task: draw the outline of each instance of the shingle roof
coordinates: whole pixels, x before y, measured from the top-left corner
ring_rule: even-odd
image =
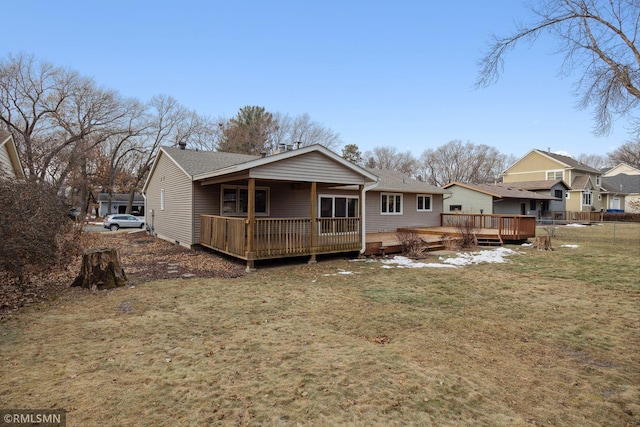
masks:
[[[384,191],[408,193],[444,194],[448,194],[451,192],[443,189],[414,179],[404,174],[395,171],[379,169],[367,168],[369,172],[379,177],[378,184],[375,188],[376,191]]]
[[[568,187],[564,181],[560,179],[556,180],[547,180],[531,181],[513,182],[507,183],[509,186],[531,191],[536,190],[549,190],[559,183],[561,183],[568,188]]]
[[[611,192],[621,192],[629,194],[633,194],[640,193],[640,175],[635,175],[619,174],[614,176],[602,178],[602,187]]]
[[[572,168],[596,174],[601,174],[601,171],[584,164],[570,157],[542,150],[536,150],[541,153],[548,156],[569,166]]]
[[[445,189],[455,185],[477,191],[499,198],[531,199],[540,200],[557,200],[557,198],[550,196],[537,193],[519,188],[509,183],[485,184],[470,184],[453,182],[444,186]]]
[[[590,176],[576,176],[571,185],[571,190],[581,190],[586,189],[587,184],[590,180]]]
[[[115,193],[111,195],[111,202],[128,202],[130,194],[128,193]],[[108,202],[108,193],[99,193],[98,202]],[[140,202],[144,201],[144,197],[140,194],[135,194],[133,201]]]
[[[192,176],[214,171],[254,160],[259,159],[260,156],[223,152],[205,151],[198,151],[190,149],[183,150],[177,147],[163,147],[162,149],[184,169],[186,173]]]

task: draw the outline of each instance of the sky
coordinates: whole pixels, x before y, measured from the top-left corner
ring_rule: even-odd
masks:
[[[535,148],[572,155],[589,154],[605,155],[629,140],[625,120],[617,121],[608,137],[595,137],[591,110],[577,110],[573,89],[579,75],[560,76],[561,58],[552,39],[543,37],[531,46],[525,43],[508,55],[503,75],[495,85],[479,89],[474,87],[479,71],[478,62],[487,48],[491,34],[506,35],[513,32],[516,22],[529,21],[530,13],[519,0],[406,1],[310,0],[110,1],[3,1],[3,39],[0,48],[1,57],[22,52],[93,78],[99,86],[119,91],[124,96],[146,101],[155,95],[169,95],[188,108],[212,118],[232,118],[243,106],[254,105],[292,116],[308,114],[311,119],[340,134],[343,144],[356,144],[362,153],[377,147],[394,147],[400,152],[410,151],[415,157],[455,139],[495,147],[499,152],[519,158]]]

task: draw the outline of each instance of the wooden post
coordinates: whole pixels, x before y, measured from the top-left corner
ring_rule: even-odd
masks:
[[[254,263],[255,255],[254,244],[255,216],[255,178],[249,178],[248,183],[248,206],[247,243],[247,271],[250,271],[254,269]]]
[[[310,201],[311,235],[310,244],[311,246],[310,251],[311,255],[309,263],[316,263],[317,239],[318,228],[317,219],[317,185],[316,181],[311,183],[310,197]]]

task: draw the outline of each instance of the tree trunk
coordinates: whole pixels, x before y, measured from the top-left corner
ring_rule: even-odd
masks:
[[[535,238],[535,240],[534,247],[538,249],[539,250],[552,250],[551,241],[551,236],[540,236]]]
[[[123,286],[127,284],[127,278],[123,268],[121,266],[117,250],[114,248],[99,248],[86,250],[84,254],[80,273],[74,281],[72,286],[79,286],[93,290],[98,289],[110,289]]]

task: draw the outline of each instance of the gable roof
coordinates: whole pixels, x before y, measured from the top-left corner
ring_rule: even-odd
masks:
[[[512,182],[508,183],[509,186],[519,188],[525,190],[531,191],[540,190],[549,190],[558,184],[562,184],[565,188],[565,189],[569,189],[569,186],[561,179],[556,180],[544,180],[530,181]]]
[[[590,190],[594,189],[594,186],[589,176],[584,175],[580,176],[576,176],[571,185],[571,190],[573,191],[589,189]]]
[[[374,190],[379,191],[383,191],[409,193],[442,194],[450,194],[451,192],[435,186],[419,181],[399,172],[388,170],[368,168],[366,169],[378,177],[378,183]]]
[[[603,173],[605,177],[611,177],[615,176],[619,174],[636,175],[640,175],[640,169],[626,163],[620,163],[613,167],[606,169]]]
[[[258,156],[233,153],[209,151],[190,150],[173,147],[161,147],[152,167],[142,191],[144,192],[161,156],[166,155],[193,181],[219,177],[230,174],[241,172],[287,159],[293,158],[314,152],[319,153],[348,169],[363,177],[365,181],[376,182],[378,178],[374,174],[359,166],[348,161],[320,144],[315,144],[297,149],[266,156]]]
[[[10,168],[11,166],[13,172],[18,179],[24,179],[25,175],[23,167],[19,157],[19,154],[11,133],[6,131],[0,131],[0,149],[4,146],[7,150],[11,163]],[[0,166],[0,173],[2,172],[1,165]]]
[[[446,189],[454,186],[458,186],[492,196],[498,198],[530,199],[541,200],[560,200],[555,197],[541,194],[519,188],[508,183],[486,184],[469,184],[456,182],[452,182],[442,187]]]
[[[584,164],[570,157],[548,151],[541,150],[537,149],[533,149],[519,159],[507,168],[505,171],[506,172],[518,163],[533,153],[536,153],[551,159],[561,164],[564,168],[580,170],[591,174],[600,175],[601,171]]]
[[[640,193],[640,175],[635,175],[620,174],[609,177],[603,177],[601,183],[603,188],[609,192],[632,194],[636,194]]]

